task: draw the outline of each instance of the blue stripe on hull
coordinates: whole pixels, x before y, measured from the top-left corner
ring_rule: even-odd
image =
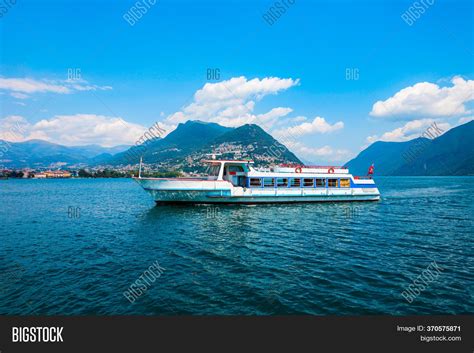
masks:
[[[259,200],[247,200],[252,198],[247,198],[241,201],[237,201],[229,199],[220,199],[222,200],[211,199],[204,201],[179,201],[175,200],[173,201],[155,200],[156,204],[277,204],[281,203],[285,204],[296,203],[305,203],[338,202],[375,202],[380,200],[380,197],[366,198],[360,198],[354,197],[350,199],[332,199],[306,200],[282,200],[274,201],[257,199]]]
[[[362,201],[377,201],[380,199],[380,195],[375,194],[363,195],[345,195],[297,196],[261,196],[255,197],[251,196],[229,197],[231,196],[214,197],[210,197],[201,194],[191,195],[186,199],[177,195],[159,195],[152,193],[156,203],[163,203],[228,203],[226,204],[235,203],[253,204],[264,203],[294,203],[317,202],[339,202]]]

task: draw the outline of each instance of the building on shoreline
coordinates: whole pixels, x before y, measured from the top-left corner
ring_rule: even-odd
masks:
[[[34,178],[39,178],[37,179],[44,178],[71,178],[72,176],[72,174],[68,171],[59,170],[55,171],[46,171],[38,173],[34,175]]]

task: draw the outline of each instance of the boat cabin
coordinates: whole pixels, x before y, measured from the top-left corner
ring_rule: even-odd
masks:
[[[208,173],[209,173],[208,180],[228,181],[235,187],[266,189],[271,188],[288,188],[292,189],[297,188],[349,188],[352,186],[351,177],[346,167],[316,167],[312,166],[304,167],[294,167],[280,166],[269,169],[254,169],[251,165],[254,161],[244,160],[206,160],[202,162],[209,164]]]
[[[209,164],[208,174],[209,173],[208,180],[225,180],[231,182],[233,186],[237,186],[246,187],[246,178],[247,174],[251,169],[250,164],[253,164],[253,161],[247,160],[206,160],[202,162]]]

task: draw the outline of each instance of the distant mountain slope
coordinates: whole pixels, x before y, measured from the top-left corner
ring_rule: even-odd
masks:
[[[87,163],[93,158],[101,154],[108,154],[110,159],[111,154],[128,148],[130,146],[118,146],[109,148],[96,145],[78,146],[65,146],[56,144],[41,140],[31,140],[23,142],[9,142],[0,140],[1,151],[0,160],[0,164],[6,168],[44,167],[59,163],[66,165],[81,163]]]
[[[422,150],[418,157],[413,159],[410,163],[406,163],[393,172],[394,175],[474,175],[474,145],[473,141],[474,135],[474,121],[465,124],[452,129],[434,140],[429,140],[429,142]]]
[[[345,164],[350,170],[353,175],[362,175],[366,174],[369,166],[373,163],[375,163],[375,170],[377,175],[392,175],[392,173],[406,163],[402,156],[405,151],[409,150],[410,146],[416,145],[417,141],[415,140],[426,140],[422,138],[405,142],[389,142],[377,141],[364,150],[355,158]]]
[[[24,142],[16,143],[2,141],[1,144],[4,152],[0,160],[0,164],[7,168],[37,167],[59,162],[69,164],[78,163],[88,159],[87,154],[78,150],[40,140],[32,140]]]
[[[68,147],[71,148],[77,149],[79,150],[86,154],[90,158],[92,158],[98,156],[102,154],[106,154],[113,155],[124,151],[130,148],[132,146],[128,145],[119,145],[111,147],[105,147],[98,145],[84,145],[86,146],[82,146]]]
[[[365,174],[370,164],[375,163],[375,171],[377,175],[447,175],[474,175],[474,145],[472,141],[474,134],[474,120],[450,130],[434,140],[420,138],[405,142],[375,142],[346,164],[353,174]]]

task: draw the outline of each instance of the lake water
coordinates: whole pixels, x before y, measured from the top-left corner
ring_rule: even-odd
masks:
[[[392,177],[377,179],[383,200],[372,203],[338,203],[241,206],[155,206],[149,195],[130,179],[20,180],[0,180],[0,314],[42,315],[183,314],[310,314],[323,315],[398,314],[474,314],[474,242],[473,233],[474,177]],[[122,293],[150,266],[157,261],[164,271],[132,305]],[[442,270],[411,303],[404,299],[402,292],[434,261]]]

